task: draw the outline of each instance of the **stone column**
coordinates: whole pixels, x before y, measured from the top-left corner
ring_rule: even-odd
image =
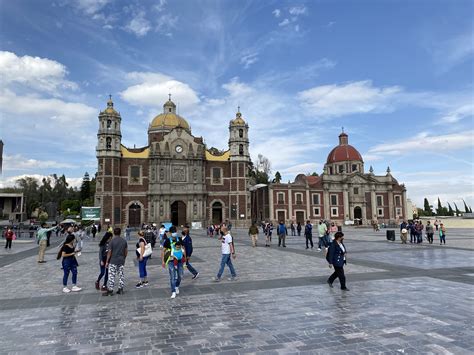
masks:
[[[274,220],[274,211],[273,194],[273,189],[270,185],[268,188],[269,204],[269,218],[270,220]]]
[[[402,193],[402,202],[401,200],[402,208],[402,219],[405,220],[407,219],[408,213],[407,208],[406,193],[406,189],[404,189]]]
[[[324,219],[330,219],[330,213],[329,188],[326,184],[324,187],[323,185],[323,194],[324,212]]]
[[[376,200],[375,189],[375,185],[371,185],[371,200],[372,212],[372,216],[370,216],[370,220],[377,219],[377,211]]]
[[[288,186],[288,219],[292,219],[293,208],[292,207],[293,202],[292,199],[292,193],[291,186]]]
[[[343,187],[343,203],[344,207],[343,217],[345,221],[348,218],[350,218],[351,213],[349,210],[349,203],[348,188],[347,184],[344,184]]]
[[[310,219],[311,211],[310,205],[311,207],[310,194],[309,188],[310,187],[306,186],[306,209],[307,213],[306,218],[308,220]]]
[[[394,200],[393,195],[392,186],[389,186],[388,196],[389,214],[389,222],[394,220]]]

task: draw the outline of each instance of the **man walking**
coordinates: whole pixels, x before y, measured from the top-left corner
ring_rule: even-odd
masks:
[[[237,280],[237,276],[233,266],[231,258],[235,258],[236,256],[233,242],[233,238],[227,228],[224,225],[221,229],[221,235],[218,240],[221,240],[221,251],[222,255],[220,268],[217,275],[213,280],[213,281],[217,282],[221,281],[221,277],[224,271],[225,266],[228,265],[231,275],[231,277],[227,280],[232,281]]]
[[[248,233],[251,238],[253,247],[257,247],[258,234],[259,234],[258,228],[255,223],[252,223],[252,224],[249,229]]]
[[[309,247],[308,241],[310,243],[311,247],[312,250],[314,246],[313,244],[312,233],[312,229],[313,227],[309,220],[307,220],[305,227],[304,233],[306,242],[306,249],[310,248]]]
[[[116,294],[123,294],[123,289],[125,284],[124,271],[124,266],[126,258],[128,254],[128,246],[126,241],[121,236],[121,229],[117,227],[113,229],[114,236],[109,243],[109,249],[105,266],[108,270],[108,278],[107,291],[102,294],[104,296],[112,296],[114,291],[116,274],[118,273],[119,281],[119,286]]]
[[[327,225],[322,220],[319,222],[318,229],[318,234],[319,238],[318,245],[318,251],[319,253],[322,249],[323,244],[326,248],[327,250],[326,237],[325,239],[327,232]]]
[[[194,280],[198,277],[199,273],[195,268],[191,265],[190,260],[193,250],[192,240],[189,234],[189,226],[187,225],[183,228],[182,235],[182,242],[185,250],[186,260],[186,266],[187,268],[193,275],[192,279]]]
[[[38,263],[45,263],[44,256],[47,246],[47,241],[48,239],[47,234],[57,228],[56,226],[50,228],[46,228],[46,223],[41,223],[41,228],[37,231],[37,235],[36,239],[38,244],[39,244]]]
[[[279,248],[282,243],[284,248],[286,245],[285,241],[287,233],[287,229],[283,221],[280,221],[278,226],[277,229],[279,243],[278,246]]]
[[[430,221],[428,221],[425,230],[427,239],[430,245],[431,243],[432,245],[433,241],[434,230],[433,226]]]

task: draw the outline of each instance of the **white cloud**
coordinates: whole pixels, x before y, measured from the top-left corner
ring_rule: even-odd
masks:
[[[367,153],[368,154],[362,154],[363,159],[365,163],[369,162],[378,161],[382,160],[384,158],[380,155]]]
[[[188,84],[181,82],[161,73],[133,72],[127,75],[127,78],[132,81],[138,81],[138,83],[129,87],[120,93],[121,98],[132,105],[141,106],[161,107],[168,97],[168,93],[172,93],[175,103],[184,110],[189,110],[201,101],[197,94]]]
[[[474,115],[474,104],[471,102],[456,108],[450,111],[445,113],[440,119],[438,123],[446,124],[450,124],[458,122],[466,118],[472,118]]]
[[[83,11],[85,13],[89,15],[92,15],[103,9],[107,4],[111,2],[111,0],[75,0],[76,7]]]
[[[303,163],[295,165],[290,166],[282,169],[280,172],[282,174],[289,175],[289,176],[293,175],[295,178],[298,174],[302,173],[305,174],[315,172],[322,170],[322,165],[318,163],[310,162],[312,163]]]
[[[156,30],[158,32],[162,33],[166,33],[166,35],[172,35],[172,34],[168,32],[176,28],[177,26],[178,21],[178,17],[168,13],[161,16],[157,19]]]
[[[350,114],[376,112],[388,112],[393,111],[393,100],[397,94],[403,90],[398,86],[379,88],[373,86],[371,81],[367,80],[365,81],[352,82],[340,85],[334,84],[315,87],[298,93],[298,98],[306,112],[319,118],[324,118],[337,117]]]
[[[145,11],[138,11],[130,21],[125,28],[125,30],[136,35],[138,37],[142,37],[146,35],[151,29],[152,28],[149,21],[145,18]]]
[[[155,5],[154,8],[157,12],[161,12],[164,11],[165,7],[165,6],[167,3],[167,1],[165,0],[160,0],[157,2],[159,3]]]
[[[245,69],[248,69],[250,66],[258,61],[258,53],[251,53],[243,55],[240,61],[241,64],[243,64]]]
[[[279,23],[279,26],[283,27],[289,25],[287,24],[291,24],[290,23],[289,19],[285,18],[284,20]]]
[[[377,145],[369,149],[369,154],[383,155],[384,154],[394,156],[394,155],[411,154],[415,152],[418,154],[426,152],[435,153],[442,153],[464,149],[471,149],[471,153],[474,146],[474,131],[467,131],[465,132],[441,135],[429,135],[426,133],[422,133],[414,137],[401,139],[400,142],[383,144]]]
[[[289,13],[292,15],[297,16],[302,15],[307,13],[307,9],[304,5],[302,6],[298,6],[292,7],[289,9]]]
[[[272,14],[277,18],[279,18],[281,15],[281,10],[277,9],[276,9],[272,11]]]
[[[11,52],[4,51],[0,51],[0,75],[3,85],[20,84],[30,89],[41,90],[54,93],[61,89],[76,89],[77,85],[75,83],[65,80],[65,76],[68,74],[66,67],[62,64],[50,59],[45,58],[26,56],[20,57]]]
[[[456,36],[446,40],[439,40],[438,38],[433,42],[431,50],[434,62],[438,69],[440,74],[442,74],[450,70],[454,67],[465,62],[474,55],[474,43],[473,39],[472,28]]]
[[[91,119],[95,119],[98,113],[97,110],[82,103],[72,103],[57,99],[46,99],[33,96],[18,96],[8,89],[0,91],[0,111],[11,114],[17,117],[16,122],[18,125],[28,123],[23,127],[17,127],[26,130],[34,130],[40,128],[50,132],[52,127],[56,129],[73,129],[83,126],[88,123]],[[2,117],[3,124],[11,123],[6,118]]]
[[[29,170],[47,169],[54,168],[52,169],[67,168],[75,168],[76,166],[70,163],[64,163],[51,160],[39,160],[25,157],[20,154],[13,155],[5,155],[3,161],[3,170],[6,171]]]

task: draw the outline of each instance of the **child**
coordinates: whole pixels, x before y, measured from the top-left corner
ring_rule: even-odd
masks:
[[[184,265],[186,260],[185,257],[185,253],[183,245],[181,240],[178,240],[176,243],[172,244],[171,258],[173,259],[173,264],[175,269],[179,268],[178,267],[178,263],[180,262]]]

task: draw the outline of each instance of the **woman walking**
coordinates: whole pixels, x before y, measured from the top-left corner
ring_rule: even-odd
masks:
[[[76,254],[74,247],[75,236],[71,234],[67,236],[67,237],[57,256],[58,261],[62,256],[63,278],[63,292],[68,293],[72,291],[75,292],[82,291],[77,285],[77,266],[78,264],[75,256]],[[67,286],[70,271],[72,274],[72,282],[73,286],[70,290]]]
[[[100,273],[97,280],[96,279],[95,288],[98,290],[106,291],[107,289],[108,274],[108,270],[105,266],[107,259],[108,248],[108,244],[113,237],[112,233],[106,232],[101,240],[99,244],[99,259]],[[103,276],[104,278],[103,287],[100,287],[100,282]]]
[[[446,228],[445,228],[443,223],[442,222],[439,226],[439,231],[440,245],[444,244],[445,246],[446,242]]]
[[[341,285],[341,290],[348,291],[350,290],[346,286],[346,281],[343,268],[346,263],[346,248],[343,243],[344,235],[342,232],[336,232],[334,236],[335,238],[333,242],[330,246],[326,258],[329,264],[329,268],[334,267],[334,271],[332,275],[328,278],[327,282],[332,289],[333,283],[338,277]]]
[[[146,265],[148,260],[149,256],[145,256],[145,251],[147,243],[148,244],[144,237],[144,232],[140,231],[138,234],[138,241],[136,245],[137,249],[136,253],[138,261],[139,272],[140,282],[136,286],[136,288],[141,288],[148,285]]]

